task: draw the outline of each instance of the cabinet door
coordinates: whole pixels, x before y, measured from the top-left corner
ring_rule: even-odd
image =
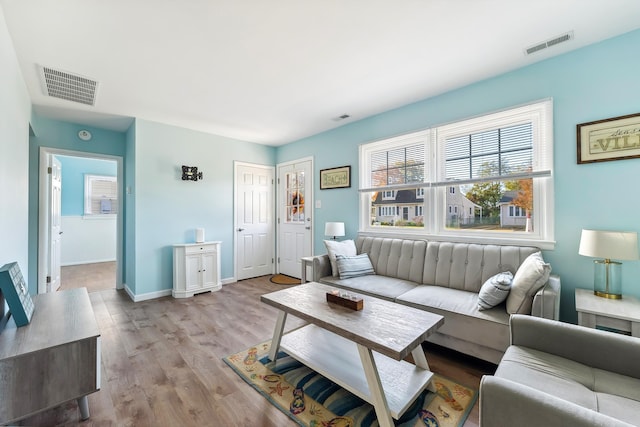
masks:
[[[186,290],[191,290],[198,289],[202,287],[201,276],[201,254],[196,254],[194,255],[187,255],[185,258],[186,279],[185,286]]]
[[[201,255],[202,265],[202,269],[203,287],[211,287],[217,285],[217,258],[215,252],[207,252],[202,254]]]

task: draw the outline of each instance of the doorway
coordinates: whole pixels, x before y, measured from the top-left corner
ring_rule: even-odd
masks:
[[[301,278],[301,257],[312,256],[313,238],[313,223],[312,219],[313,207],[313,159],[309,157],[277,165],[278,189],[278,205],[277,209],[278,221],[278,272],[292,277]]]
[[[274,273],[275,228],[274,213],[274,170],[273,166],[267,166],[235,162],[235,187],[234,191],[235,199],[235,233],[236,275],[237,281]]]
[[[38,293],[53,292],[57,290],[80,286],[87,287],[89,291],[107,288],[122,288],[122,255],[123,227],[122,202],[123,163],[121,157],[40,147],[39,194],[38,265]]]

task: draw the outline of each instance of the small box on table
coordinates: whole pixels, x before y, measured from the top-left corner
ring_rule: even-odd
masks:
[[[346,292],[341,293],[336,290],[326,293],[326,300],[331,303],[334,303],[353,310],[358,311],[363,309],[363,299],[359,296],[353,294],[345,293]]]

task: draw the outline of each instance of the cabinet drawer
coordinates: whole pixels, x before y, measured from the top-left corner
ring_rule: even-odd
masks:
[[[185,248],[185,254],[187,255],[201,253],[209,252],[213,252],[215,249],[213,245],[196,245],[192,246],[189,246]]]

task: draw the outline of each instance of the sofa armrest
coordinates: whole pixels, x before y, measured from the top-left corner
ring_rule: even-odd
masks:
[[[573,403],[524,385],[494,376],[483,376],[480,385],[480,400],[479,404],[480,426],[485,427],[502,427],[506,426],[533,427],[543,426],[548,427],[564,427],[568,426],[577,427],[595,426],[630,427],[631,425],[595,411],[585,408]]]
[[[640,366],[637,361],[640,360],[640,339],[620,334],[598,330],[553,320],[524,315],[512,315],[510,319],[511,344],[526,347],[548,353],[579,362],[588,366],[618,373],[640,379]]]
[[[536,293],[533,302],[531,315],[550,319],[559,320],[559,315],[561,288],[560,278],[558,275],[552,274],[543,288]]]
[[[329,257],[326,253],[323,255],[313,256],[313,281],[318,282],[322,277],[331,276],[332,274],[332,270]]]

